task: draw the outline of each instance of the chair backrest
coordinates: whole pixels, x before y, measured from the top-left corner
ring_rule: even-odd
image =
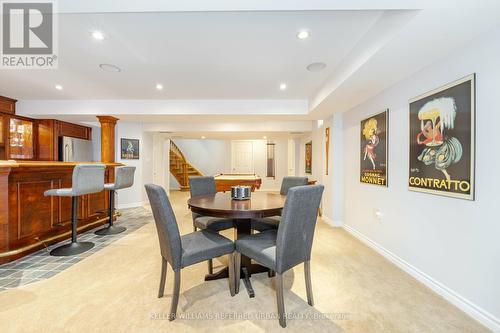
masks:
[[[198,177],[189,177],[189,181],[190,191],[191,197],[201,196],[202,195],[215,194],[216,192],[215,180],[213,176],[200,176]]]
[[[132,186],[134,182],[134,175],[136,168],[137,167],[129,166],[122,166],[120,167],[116,167],[115,170],[115,183],[114,181],[115,187],[114,185],[115,190],[127,188]]]
[[[76,195],[81,195],[100,192],[104,189],[104,183],[105,165],[101,164],[79,164],[74,167],[72,177],[72,192]]]
[[[181,260],[182,250],[181,239],[175,216],[172,207],[165,191],[162,187],[152,184],[146,184],[145,187],[153,214],[157,231],[160,247],[162,257],[168,261],[174,270],[181,268]]]
[[[280,193],[282,195],[287,195],[289,189],[293,187],[298,186],[308,185],[308,178],[306,177],[302,177],[288,176],[283,178],[281,186]]]
[[[288,192],[280,223],[278,228],[276,246],[276,272],[281,274],[289,269],[302,262],[310,260],[311,250],[318,211],[324,187],[323,185],[305,185],[291,188]]]

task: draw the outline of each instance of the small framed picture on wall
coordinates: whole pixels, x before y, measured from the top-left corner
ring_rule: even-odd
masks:
[[[310,141],[305,144],[305,173],[308,174],[312,174],[312,141]]]
[[[388,116],[389,112],[387,108],[386,110],[382,112],[362,120],[360,124],[360,182],[363,183],[388,187],[388,176],[387,172],[388,158]]]
[[[121,159],[139,159],[140,155],[139,154],[139,140],[137,139],[131,139],[121,138]]]

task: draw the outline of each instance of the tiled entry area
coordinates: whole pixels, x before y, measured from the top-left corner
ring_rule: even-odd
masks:
[[[121,216],[118,218],[117,225],[125,226],[127,230],[117,235],[103,236],[98,236],[93,233],[103,226],[100,226],[96,228],[78,236],[79,241],[88,241],[92,242],[96,245],[90,250],[77,256],[63,257],[54,257],[49,255],[50,250],[68,241],[61,242],[17,260],[6,264],[0,265],[0,291],[28,284],[46,279],[55,275],[105,247],[124,236],[136,230],[151,221],[150,212],[143,207],[120,210]]]

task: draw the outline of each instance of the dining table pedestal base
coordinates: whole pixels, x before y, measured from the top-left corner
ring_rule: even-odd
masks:
[[[240,272],[240,277],[243,281],[248,293],[250,298],[254,298],[255,294],[251,284],[250,277],[253,274],[263,273],[267,273],[269,277],[275,276],[267,267],[257,264],[252,264],[249,266],[243,266],[243,263]],[[221,279],[225,279],[229,277],[229,272],[228,267],[224,267],[219,271],[212,274],[205,274],[205,281],[209,281]]]
[[[252,234],[251,223],[252,219],[269,217],[280,215],[285,205],[286,196],[277,193],[253,191],[251,197],[247,200],[232,200],[230,193],[221,193],[221,192],[193,197],[188,200],[188,206],[192,212],[205,216],[211,216],[226,219],[233,219],[235,228],[235,232],[234,239],[237,240]],[[240,266],[240,277],[244,280],[244,284],[250,297],[254,297],[255,293],[252,287],[250,278],[252,274],[262,273],[266,272],[270,278],[275,276],[275,272],[267,267],[255,263],[248,257],[241,255]],[[229,278],[229,270],[227,267],[213,274],[206,274],[205,281]]]
[[[243,281],[248,293],[250,298],[255,297],[255,293],[251,284],[250,278],[252,274],[264,273],[264,272],[268,273],[269,278],[270,277],[274,276],[270,269],[266,267],[259,264],[251,263],[251,259],[247,257],[242,255],[241,258],[241,267],[240,276]],[[236,225],[235,238],[237,239],[243,236],[251,234],[251,219],[235,219],[235,227]],[[228,266],[215,273],[205,275],[205,281],[209,281],[227,278],[229,277],[229,273]]]

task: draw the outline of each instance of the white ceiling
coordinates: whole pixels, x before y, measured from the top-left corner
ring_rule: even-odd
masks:
[[[59,70],[0,70],[0,94],[20,99],[19,113],[36,116],[55,115],[85,120],[93,113],[107,113],[135,121],[144,119],[167,120],[175,116],[190,121],[204,115],[231,116],[247,115],[255,120],[276,117],[299,120],[324,118],[333,113],[345,111],[446,55],[500,23],[500,1],[492,0],[469,1],[465,0],[416,1],[396,0],[350,0],[328,1],[324,0],[226,1],[221,0],[205,1],[104,1],[59,1],[59,68]],[[104,73],[97,68],[99,63],[113,63],[124,69],[121,73]],[[327,62],[327,69],[318,73],[309,73],[304,67],[315,61]],[[107,38],[102,43],[91,40],[89,32],[95,29],[103,30]],[[311,39],[297,40],[296,32],[304,28],[311,31]],[[279,82],[287,82],[288,90],[278,90]],[[165,89],[159,93],[153,86],[161,82]],[[64,85],[62,92],[54,89],[55,83]]]
[[[61,14],[59,18],[59,66],[58,70],[16,71],[5,71],[0,80],[8,95],[21,99],[272,99],[307,99],[315,93],[349,51],[380,17],[381,11],[310,11],[306,12],[211,12],[147,13]],[[320,61],[328,65],[324,71],[313,73],[306,70],[306,65]],[[103,72],[98,65],[102,63],[115,64],[123,70],[119,73]],[[97,29],[105,33],[105,41],[96,41],[91,38],[90,32]],[[311,31],[311,39],[297,40],[296,33],[305,28]],[[286,91],[279,90],[279,82],[286,82],[288,87]],[[154,86],[160,82],[164,87],[163,91],[157,91]],[[64,91],[54,89],[55,83],[63,85]]]

